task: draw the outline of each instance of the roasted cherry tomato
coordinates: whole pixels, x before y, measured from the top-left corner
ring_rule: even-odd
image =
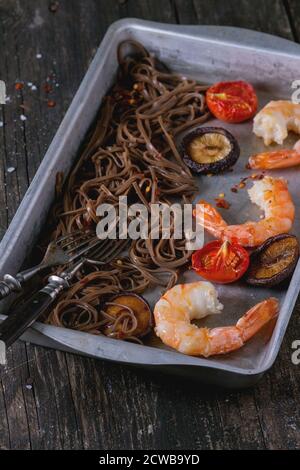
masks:
[[[249,254],[243,247],[238,244],[232,244],[227,241],[214,241],[207,244],[201,249],[195,252],[192,256],[192,266],[195,271],[204,278],[210,281],[223,284],[235,282],[246,272],[249,266]]]
[[[212,114],[217,118],[223,121],[231,123],[238,123],[250,119],[256,113],[258,104],[257,96],[252,85],[244,81],[235,81],[231,82],[220,82],[215,84],[208,89],[206,93],[206,99],[208,107]]]

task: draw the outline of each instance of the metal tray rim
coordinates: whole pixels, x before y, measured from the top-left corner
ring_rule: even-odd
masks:
[[[204,363],[199,363],[200,357],[187,356],[176,351],[161,349],[146,345],[141,346],[136,344],[126,343],[126,350],[135,355],[135,362],[129,359],[119,358],[104,357],[89,353],[89,347],[83,347],[75,351],[93,357],[97,357],[104,360],[109,360],[123,364],[145,365],[152,366],[171,366],[190,367],[207,369],[224,370],[243,376],[256,376],[265,373],[273,365],[252,369],[244,369],[234,366],[220,367],[220,364],[212,358]],[[88,339],[92,336],[85,332],[76,331],[72,331],[69,340],[60,334],[63,329],[59,327],[51,325],[46,325],[40,322],[36,322],[21,338],[22,341],[35,344],[31,339],[33,333],[37,332],[50,338],[66,347],[70,349],[74,349],[76,341]],[[140,352],[141,347],[152,355],[162,355],[166,358],[170,358],[170,362],[166,362],[162,360],[149,361],[147,363],[142,360],[138,361],[136,353]],[[103,347],[112,346],[118,340],[100,337],[96,337],[94,341],[96,344],[96,338],[99,342],[98,346],[102,345]],[[0,323],[7,317],[4,315],[0,315]]]
[[[10,255],[12,248],[12,233],[18,228],[18,222],[30,205],[31,194],[39,185],[41,189],[41,181],[45,181],[45,170],[48,166],[50,159],[64,143],[63,135],[66,127],[72,125],[80,113],[82,104],[80,95],[85,87],[92,87],[94,69],[104,66],[106,56],[109,52],[109,43],[112,36],[131,29],[143,29],[153,33],[153,31],[174,34],[192,37],[198,40],[202,39],[235,46],[237,45],[235,40],[236,34],[243,34],[243,41],[239,43],[239,47],[252,48],[256,47],[269,53],[277,53],[287,55],[291,57],[300,56],[300,46],[290,41],[267,34],[239,28],[210,26],[194,26],[172,25],[128,18],[116,21],[109,27],[93,60],[62,122],[59,127],[42,163],[41,164],[0,245],[0,251],[6,258]],[[273,364],[276,358],[294,306],[300,289],[300,263],[299,261],[288,290],[274,331],[271,340],[273,346],[268,358],[260,367],[248,370],[229,365],[225,366],[211,359],[207,360],[197,359],[195,366],[223,370],[241,375],[257,375],[266,372]],[[37,323],[33,327],[47,336],[47,328],[56,328]],[[182,356],[182,364],[176,361],[167,363],[171,365],[187,365],[186,356]],[[140,348],[140,346],[132,345],[126,345],[129,347]],[[72,114],[76,109],[76,114],[72,122]],[[56,335],[57,340],[60,335]]]

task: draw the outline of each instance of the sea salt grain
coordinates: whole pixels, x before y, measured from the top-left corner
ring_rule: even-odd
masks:
[[[41,53],[37,53],[36,56],[37,59],[41,59],[42,58],[42,54]]]
[[[31,88],[32,91],[36,91],[37,89],[38,88],[34,85],[32,85]]]
[[[23,114],[21,114],[20,117],[21,121],[26,121],[27,119],[27,117]]]
[[[14,167],[8,167],[7,170],[8,173],[10,173],[14,172],[16,168]]]
[[[150,424],[148,426],[148,434],[153,434],[153,426],[154,425]]]
[[[1,129],[4,125],[3,121],[0,121],[0,127]]]

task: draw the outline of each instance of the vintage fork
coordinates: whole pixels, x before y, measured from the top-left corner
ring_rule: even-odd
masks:
[[[123,252],[126,248],[128,244],[128,240],[110,240],[112,239],[101,240],[97,239],[92,245],[89,245],[89,249],[82,249],[73,255],[70,266],[60,274],[51,275],[48,279],[48,284],[36,293],[25,303],[17,307],[15,311],[4,320],[0,326],[0,345],[4,343],[7,348],[17,340],[24,332],[28,328],[38,319],[41,315],[57,298],[62,291],[70,287],[70,282],[81,267],[87,263],[97,265],[104,265],[110,262]]]
[[[31,268],[21,271],[14,276],[10,274],[5,274],[2,281],[0,281],[0,300],[8,296],[13,292],[20,292],[24,284],[28,281],[35,275],[42,272],[46,269],[55,266],[68,264],[70,261],[75,250],[86,247],[92,241],[96,238],[95,233],[91,231],[86,231],[78,230],[62,236],[56,240],[49,243],[45,254],[41,262],[37,265]]]

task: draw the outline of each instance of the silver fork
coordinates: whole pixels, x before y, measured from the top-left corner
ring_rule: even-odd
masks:
[[[48,279],[48,284],[32,296],[28,301],[16,308],[14,312],[6,318],[0,326],[0,343],[7,348],[17,340],[24,332],[28,328],[38,319],[41,315],[57,298],[62,291],[70,287],[70,282],[81,267],[87,263],[97,265],[104,265],[110,262],[123,252],[127,248],[128,240],[109,240],[111,239],[101,240],[97,239],[90,244],[89,247],[82,248],[75,252],[67,269],[59,274],[51,275]]]
[[[20,292],[24,284],[28,281],[35,275],[42,272],[48,268],[55,266],[68,264],[71,260],[75,250],[86,247],[96,238],[95,233],[88,231],[79,230],[60,237],[56,240],[49,243],[45,254],[41,262],[37,265],[31,268],[21,271],[14,276],[10,274],[5,274],[2,281],[0,281],[0,300],[8,296],[13,292]]]

